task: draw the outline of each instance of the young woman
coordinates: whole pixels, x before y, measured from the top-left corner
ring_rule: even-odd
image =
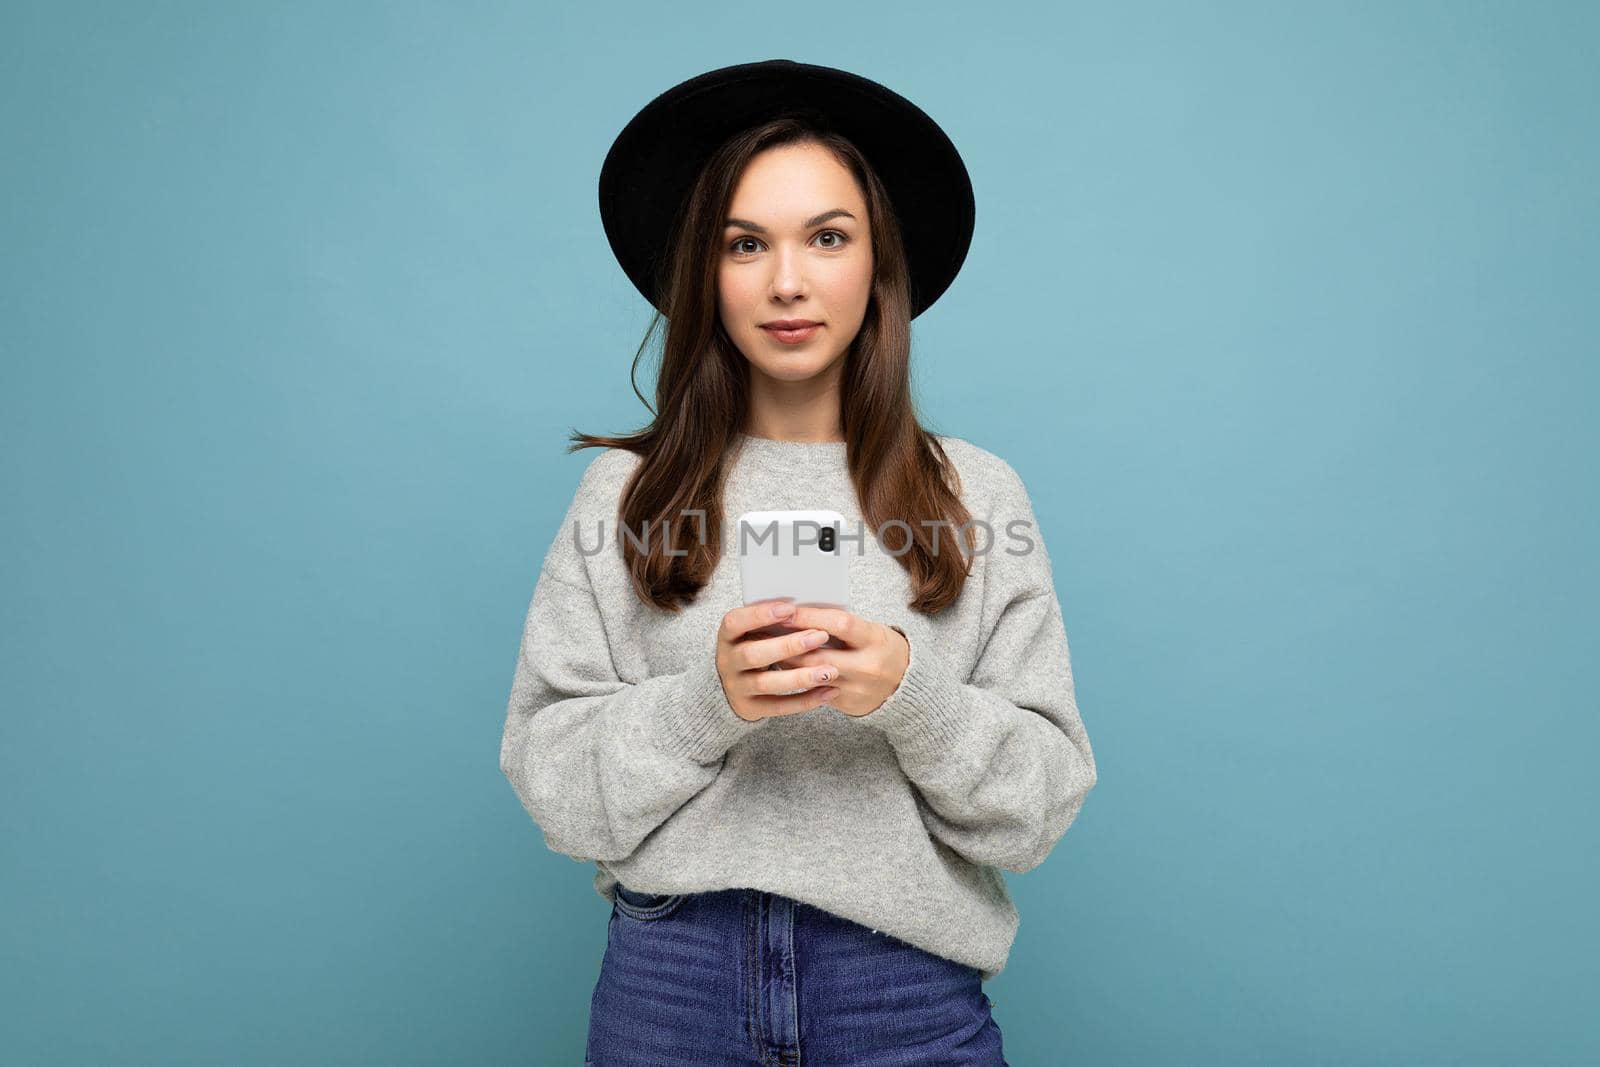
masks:
[[[592,999],[586,1062],[597,1065],[734,1064],[1004,1064],[1000,1034],[981,984],[1003,969],[1019,920],[999,871],[1027,872],[1041,862],[1078,814],[1097,771],[1077,708],[1062,615],[1028,492],[1009,464],[974,444],[921,428],[909,392],[910,321],[949,287],[970,243],[974,206],[966,170],[947,136],[916,106],[874,82],[837,70],[777,60],[714,70],[662,94],[629,123],[609,153],[599,181],[605,230],[625,271],[667,324],[653,423],[630,437],[575,434],[576,447],[598,446],[543,563],[522,636],[501,751],[501,767],[550,848],[596,866],[595,889],[613,905],[606,951]],[[736,536],[723,523],[747,511],[804,508],[841,512],[840,550],[849,555],[850,610],[742,603]]]

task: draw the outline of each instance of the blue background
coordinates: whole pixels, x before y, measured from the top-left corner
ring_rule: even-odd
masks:
[[[849,68],[889,84],[935,115],[966,157],[977,191],[978,229],[962,276],[914,329],[916,393],[927,424],[1001,453],[1026,479],[1051,550],[1101,782],[1049,862],[1010,881],[1023,921],[1007,971],[988,986],[1012,1064],[1575,1064],[1600,1058],[1596,830],[1595,566],[1599,20],[1595,5],[1413,2],[930,6],[922,3],[805,6],[412,4],[5,4],[0,21],[3,590],[0,851],[0,1058],[13,1063],[579,1063],[608,917],[584,867],[546,849],[496,765],[520,624],[543,556],[590,452],[563,454],[568,430],[626,431],[647,419],[627,380],[648,312],[613,260],[598,221],[594,182],[610,140],[640,105],[673,83],[715,66],[779,56]]]

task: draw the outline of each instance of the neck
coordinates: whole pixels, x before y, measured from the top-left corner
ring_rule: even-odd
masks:
[[[801,443],[843,443],[844,435],[838,421],[834,420],[822,422],[816,420],[781,422],[774,420],[752,421],[745,435],[771,440]]]

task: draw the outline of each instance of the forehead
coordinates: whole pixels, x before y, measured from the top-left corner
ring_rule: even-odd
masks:
[[[860,220],[864,220],[865,200],[853,174],[827,149],[818,144],[780,146],[763,151],[751,159],[738,181],[730,205],[730,213],[762,222],[796,223],[820,210],[839,207],[852,211]]]

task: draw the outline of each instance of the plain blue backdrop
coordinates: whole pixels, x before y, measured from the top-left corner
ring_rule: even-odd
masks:
[[[1010,880],[1023,920],[1007,970],[987,987],[1014,1064],[1576,1064],[1600,1058],[1596,830],[1595,566],[1600,17],[1594,4],[1372,3],[720,5],[5,3],[0,21],[0,467],[4,491],[0,749],[0,1059],[16,1064],[577,1064],[609,915],[584,866],[548,850],[496,765],[520,626],[544,554],[591,452],[564,454],[568,430],[631,431],[649,418],[627,380],[649,311],[613,261],[596,212],[596,175],[613,136],[658,91],[712,67],[779,56],[847,68],[884,82],[928,109],[965,155],[977,192],[977,232],[963,273],[914,330],[915,391],[927,425],[999,452],[1026,479],[1049,543],[1101,782],[1045,866]]]

